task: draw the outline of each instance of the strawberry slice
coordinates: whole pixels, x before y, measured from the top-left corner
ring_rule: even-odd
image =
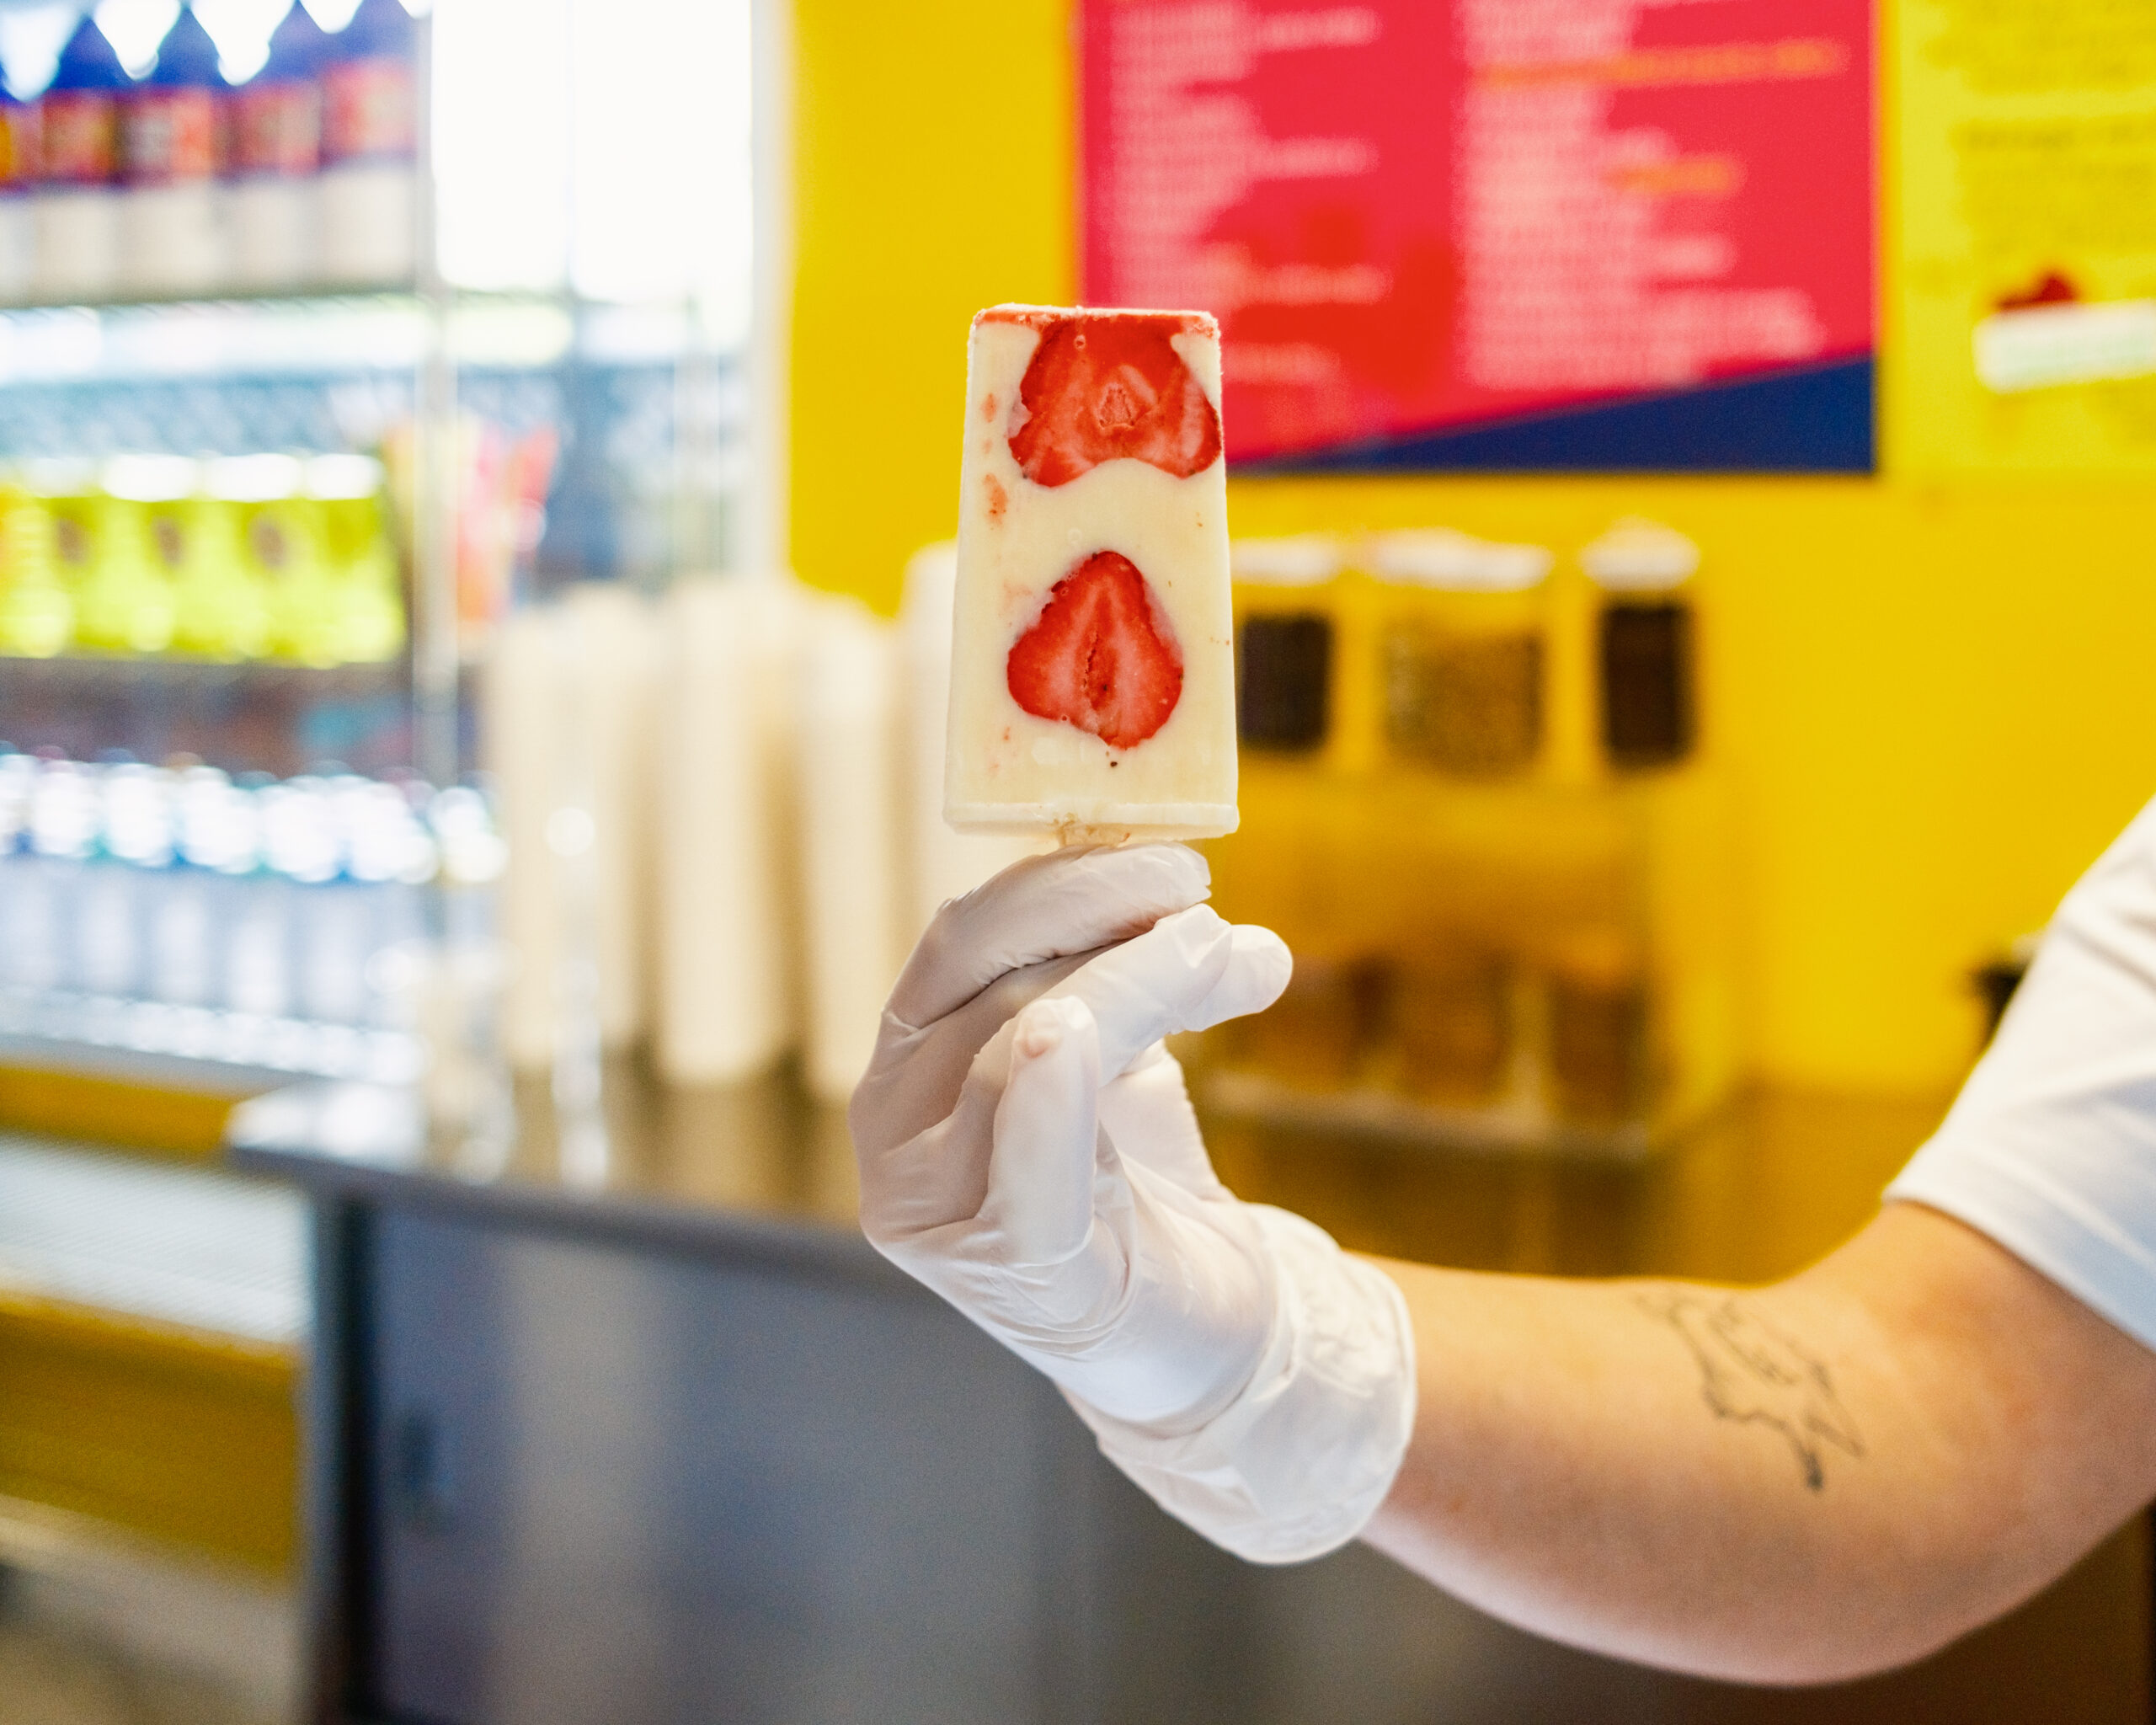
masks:
[[[1038,717],[1069,723],[1118,749],[1129,749],[1150,738],[1165,724],[1178,702],[1183,679],[1182,657],[1171,626],[1142,574],[1129,558],[1114,551],[1093,553],[1054,587],[1039,617],[1011,649],[1006,670],[1009,692],[1022,708]]]
[[[1060,486],[1110,460],[1134,457],[1179,478],[1204,471],[1220,456],[1219,414],[1170,339],[1187,327],[1183,314],[1171,314],[1064,317],[1046,323],[1020,386],[1023,421],[1009,440],[1012,455],[1027,478],[1045,487]]]

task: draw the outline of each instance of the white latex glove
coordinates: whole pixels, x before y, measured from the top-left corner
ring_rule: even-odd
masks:
[[[1150,846],[1030,858],[941,912],[894,991],[878,1049],[851,1105],[866,1231],[878,1248],[1058,1383],[1112,1459],[1167,1509],[1226,1548],[1263,1562],[1317,1556],[1353,1536],[1385,1496],[1404,1452],[1414,1403],[1412,1341],[1404,1303],[1392,1282],[1299,1217],[1238,1201],[1214,1175],[1177,1065],[1159,1039],[1267,1007],[1287,984],[1289,955],[1267,930],[1232,927],[1200,904],[1209,888],[1203,859],[1181,846]]]

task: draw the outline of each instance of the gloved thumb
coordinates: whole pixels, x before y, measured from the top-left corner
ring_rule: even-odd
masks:
[[[1065,1263],[1085,1247],[1091,1226],[1101,1053],[1094,1017],[1084,1001],[1071,998],[1043,998],[1023,1008],[1011,1025],[1009,1073],[995,1112],[991,1165],[980,1220],[1000,1236],[999,1257],[1009,1266],[1045,1266]]]

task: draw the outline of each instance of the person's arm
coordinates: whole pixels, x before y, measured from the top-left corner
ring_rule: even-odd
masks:
[[[1402,1470],[1363,1537],[1420,1574],[1497,1616],[1557,1639],[1636,1660],[1748,1681],[1811,1682],[1860,1674],[1917,1658],[2024,1599],[2059,1573],[2156,1492],[2156,1355],[1983,1236],[1933,1210],[1894,1203],[1855,1239],[1802,1276],[1744,1292],[1665,1282],[1568,1282],[1382,1264],[1406,1294],[1417,1341],[1418,1415]]]
[[[1203,862],[1170,846],[1061,854],[1019,865],[942,913],[902,977],[852,1112],[866,1231],[880,1249],[1055,1380],[1112,1460],[1167,1509],[1226,1548],[1262,1562],[1315,1557],[1360,1535],[1424,1575],[1503,1617],[1578,1644],[1704,1674],[1790,1682],[1849,1676],[1914,1658],[2035,1592],[2156,1491],[2156,804],[2070,893],[2001,1032],[1940,1131],[1897,1180],[1881,1218],[1822,1264],[1776,1287],[1746,1293],[1666,1284],[1573,1284],[1454,1274],[1354,1258],[1306,1221],[1238,1199],[1214,1176],[1177,1067],[1155,1039],[1264,1008],[1287,982],[1287,951],[1266,931],[1229,927],[1206,910]]]

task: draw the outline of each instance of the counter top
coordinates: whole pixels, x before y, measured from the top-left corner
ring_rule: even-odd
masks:
[[[1783,1275],[1828,1250],[1869,1217],[1885,1184],[1942,1115],[1948,1097],[1840,1097],[1766,1091],[1744,1095],[1656,1159],[1632,1167],[1451,1151],[1369,1137],[1214,1118],[1205,1125],[1220,1175],[1241,1195],[1305,1213],[1353,1248],[1434,1263],[1562,1274],[1657,1274],[1745,1281]],[[322,1190],[499,1214],[544,1227],[814,1262],[851,1274],[886,1274],[857,1230],[857,1188],[842,1109],[812,1101],[783,1073],[723,1088],[668,1087],[627,1059],[607,1062],[599,1112],[579,1114],[566,1129],[543,1079],[518,1081],[509,1119],[451,1139],[427,1130],[415,1093],[355,1084],[296,1085],[244,1103],[234,1113],[228,1142],[237,1164]]]

